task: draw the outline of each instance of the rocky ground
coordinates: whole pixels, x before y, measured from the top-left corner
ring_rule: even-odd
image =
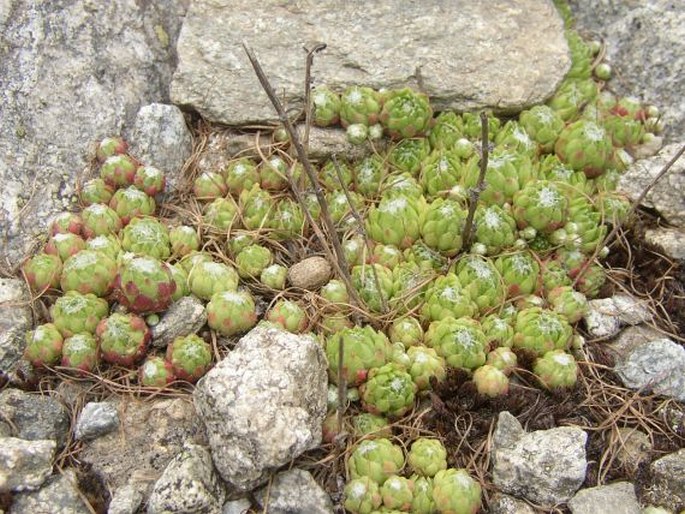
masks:
[[[96,381],[64,376],[31,376],[22,363],[23,335],[41,315],[15,269],[38,244],[51,216],[73,204],[76,185],[89,174],[94,141],[121,132],[131,143],[131,154],[166,171],[173,194],[187,186],[189,174],[216,167],[254,145],[255,129],[267,127],[275,118],[239,45],[245,39],[255,49],[281,97],[295,108],[301,100],[305,46],[323,40],[329,47],[315,61],[314,82],[338,85],[357,81],[377,88],[409,85],[429,93],[439,107],[472,110],[489,108],[511,115],[552,95],[570,63],[561,21],[550,1],[474,2],[452,12],[435,1],[421,3],[420,12],[402,11],[393,0],[360,9],[327,2],[289,8],[272,3],[169,0],[152,5],[119,0],[106,4],[73,1],[33,4],[8,0],[0,3],[0,117],[0,156],[2,255],[5,272],[0,284],[0,510],[11,512],[188,512],[239,512],[268,505],[269,512],[330,512],[339,507],[346,448],[319,445],[325,411],[326,367],[320,346],[306,338],[257,330],[244,337],[199,387],[147,394],[129,386],[125,373]],[[612,279],[582,324],[588,342],[581,384],[569,395],[546,394],[523,379],[505,400],[478,400],[465,376],[454,372],[394,430],[398,436],[437,434],[450,446],[450,465],[467,468],[483,485],[487,512],[637,512],[650,503],[677,512],[685,508],[685,297],[683,275],[685,215],[683,188],[685,161],[681,159],[644,200],[640,223],[617,239],[607,262]],[[615,75],[611,87],[660,106],[667,126],[662,151],[632,164],[619,188],[635,199],[682,144],[685,11],[676,2],[624,3],[594,0],[570,2],[580,30],[604,40]],[[190,298],[174,304],[157,328],[157,342],[204,324],[202,306]],[[343,135],[314,128],[310,138],[310,153],[315,156],[365,151],[346,142]],[[249,402],[232,401],[245,387],[254,392]]]

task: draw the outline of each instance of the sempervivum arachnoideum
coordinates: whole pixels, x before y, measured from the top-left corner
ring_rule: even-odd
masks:
[[[419,238],[425,207],[425,202],[422,198],[418,199],[406,196],[396,196],[390,197],[384,196],[377,207],[372,207],[368,213],[366,227],[369,237],[380,243],[394,245],[402,249],[408,248]]]
[[[587,313],[589,306],[586,296],[581,292],[575,290],[570,286],[560,286],[550,290],[547,294],[547,299],[552,309],[556,312],[563,315],[570,323],[574,323],[578,321]]]
[[[437,116],[434,120],[433,126],[430,128],[428,136],[432,149],[452,149],[458,140],[464,137],[463,128],[463,120],[459,115],[452,111],[444,111]]]
[[[56,301],[50,309],[50,313],[54,324],[64,337],[69,337],[79,333],[94,333],[99,322],[108,314],[109,308],[107,301],[92,294],[82,294],[76,291],[68,291]]]
[[[533,371],[543,385],[548,389],[572,387],[576,384],[578,372],[578,366],[573,356],[560,349],[547,352],[542,356],[536,359],[533,365]]]
[[[427,95],[412,90],[408,88],[389,92],[378,118],[389,136],[394,139],[400,139],[411,138],[425,133],[432,119],[433,112]]]
[[[304,214],[300,205],[289,198],[282,198],[277,204],[274,212],[269,224],[268,228],[272,229],[271,237],[278,240],[285,240],[295,238],[302,236],[305,229],[305,221]]]
[[[462,120],[463,132],[466,137],[471,140],[480,140],[482,135],[482,123],[479,113],[470,112],[466,112],[461,115]],[[487,113],[488,134],[488,138],[491,142],[494,140],[501,126],[501,120],[491,113]]]
[[[196,177],[193,184],[193,192],[195,197],[200,200],[209,200],[224,197],[228,191],[228,188],[222,174],[217,172],[206,171]]]
[[[79,197],[83,205],[86,206],[99,203],[108,204],[114,193],[114,188],[108,184],[101,178],[93,178],[83,183],[79,190]]]
[[[404,139],[398,142],[388,153],[387,159],[389,164],[394,168],[401,172],[406,172],[413,176],[418,175],[424,161],[430,153],[431,149],[428,139],[424,138],[414,138],[410,139]]]
[[[22,267],[22,271],[32,291],[41,294],[49,288],[55,288],[59,287],[63,267],[61,259],[56,255],[52,255],[44,253],[40,253],[35,255],[25,262]]]
[[[200,246],[200,238],[195,228],[187,225],[181,225],[169,228],[169,239],[173,255],[179,258],[198,250]]]
[[[513,196],[513,214],[520,229],[532,227],[537,231],[544,233],[550,233],[564,225],[568,214],[568,201],[563,192],[556,183],[544,180],[539,180],[526,185]]]
[[[526,350],[540,356],[549,351],[557,349],[565,349],[569,347],[573,333],[572,328],[565,317],[553,311],[537,307],[530,307],[519,311],[516,317],[515,326],[515,335],[513,341],[514,348]]]
[[[81,216],[83,220],[83,235],[88,239],[100,235],[105,235],[118,233],[121,229],[123,224],[117,213],[106,204],[95,203],[83,209]]]
[[[412,408],[418,388],[405,368],[395,363],[391,362],[377,368],[372,368],[369,372],[367,381],[360,385],[360,393],[364,409],[374,414],[385,415],[392,418],[400,417]]]
[[[194,333],[186,336],[178,337],[167,347],[166,356],[167,361],[171,364],[174,374],[181,379],[193,383],[203,376],[210,368],[212,361],[212,354],[210,345]]]
[[[46,323],[38,326],[33,330],[26,333],[26,346],[24,356],[34,367],[50,366],[58,363],[62,354],[63,338],[60,332],[54,324],[50,323]]]
[[[256,164],[252,159],[244,157],[229,163],[226,167],[223,172],[224,179],[229,191],[235,195],[239,195],[242,191],[251,189],[255,184],[259,184],[260,180],[259,172]]]
[[[374,199],[378,193],[380,186],[387,171],[385,168],[384,160],[378,155],[373,155],[365,158],[356,165],[354,171],[356,191],[367,198]]]
[[[407,457],[407,461],[412,471],[419,476],[430,477],[434,477],[438,471],[447,469],[447,452],[444,446],[440,440],[421,437],[415,440],[412,444]]]
[[[133,217],[140,216],[145,216],[154,214],[156,207],[155,199],[133,185],[126,188],[117,190],[108,204],[117,214],[125,226]]]
[[[370,87],[350,86],[345,90],[341,96],[340,115],[340,122],[344,128],[351,124],[355,124],[360,123],[369,126],[375,124],[378,120],[381,109],[381,100],[378,93]]]
[[[235,259],[238,274],[242,278],[255,278],[260,276],[263,270],[271,264],[273,257],[269,248],[254,244],[247,246],[239,252]]]
[[[176,283],[167,264],[155,258],[147,256],[139,256],[126,261],[120,268],[116,281],[116,294],[121,304],[136,313],[149,313],[163,311],[169,306],[176,288]]]
[[[115,188],[122,187],[126,187],[134,183],[133,182],[138,165],[134,159],[128,155],[124,154],[116,154],[106,158],[100,168],[100,176],[106,183]]]
[[[510,298],[522,295],[532,294],[539,290],[541,281],[540,274],[540,267],[537,260],[532,252],[528,251],[500,255],[495,261],[495,265],[508,289],[508,297]]]
[[[104,253],[91,250],[82,250],[68,259],[64,264],[60,281],[61,289],[65,292],[74,290],[83,294],[92,293],[99,297],[103,297],[110,293],[113,287],[117,272],[117,263]]]
[[[455,256],[463,246],[462,233],[467,214],[458,202],[450,199],[437,198],[426,207],[421,230],[421,237],[427,246],[447,256]]]
[[[576,118],[585,105],[593,101],[597,94],[597,84],[591,79],[570,79],[563,82],[553,97],[549,100],[548,105],[567,123]]]
[[[585,119],[581,119],[566,126],[559,136],[555,145],[556,155],[575,170],[582,170],[588,178],[593,178],[603,174],[611,162],[613,151],[612,142],[605,129],[596,122]]]
[[[132,366],[144,357],[151,337],[151,332],[143,319],[135,314],[129,314],[113,313],[108,317],[101,320],[96,329],[96,335],[100,345],[101,357],[107,362],[128,367]]]
[[[505,124],[496,135],[495,140],[496,147],[500,149],[505,149],[519,153],[525,154],[533,158],[537,155],[538,148],[536,143],[522,126],[516,120],[509,120]]]
[[[344,492],[344,506],[347,511],[353,514],[369,514],[377,510],[382,505],[382,500],[378,483],[368,476],[360,476],[351,480],[345,485]]]
[[[475,225],[475,230],[474,235],[476,244],[482,245],[485,251],[481,253],[488,255],[494,255],[498,254],[503,250],[510,248],[514,245],[517,237],[516,230],[516,221],[508,211],[497,205],[479,205],[476,210],[474,219]]]
[[[387,438],[363,439],[354,449],[348,460],[349,471],[352,479],[363,477],[368,477],[373,480],[376,484],[381,485],[392,475],[398,473],[403,468],[405,461],[404,453],[401,447],[394,444]]]
[[[273,264],[263,269],[260,275],[259,279],[262,284],[273,289],[280,290],[284,289],[286,282],[288,269],[286,267],[279,264]]]
[[[426,293],[426,300],[420,311],[421,317],[424,322],[429,322],[439,320],[448,317],[452,317],[457,318],[465,316],[474,316],[478,311],[478,307],[473,301],[468,292],[461,283],[456,275],[451,272],[446,275],[437,277]]]
[[[479,394],[490,397],[497,397],[508,393],[509,387],[509,380],[506,374],[496,366],[486,364],[476,369],[473,374],[473,381]]]
[[[171,363],[167,360],[159,356],[148,356],[138,370],[138,379],[140,384],[145,387],[164,387],[176,379]]]
[[[196,296],[205,300],[210,300],[215,293],[225,291],[236,291],[239,280],[239,275],[233,267],[227,264],[210,261],[201,261],[194,265],[191,269],[188,275],[188,285],[191,292]]]
[[[63,340],[61,365],[65,367],[73,368],[83,372],[92,372],[97,366],[99,359],[99,351],[96,338],[91,333],[78,333]]]
[[[482,314],[487,311],[502,304],[506,297],[506,288],[502,279],[492,260],[485,257],[474,255],[464,255],[456,261],[453,271],[471,299],[475,302]]]
[[[161,260],[165,260],[171,255],[171,249],[168,228],[156,219],[152,217],[134,217],[122,231],[121,236],[121,244],[124,251],[150,256]]]
[[[257,320],[256,306],[253,298],[249,292],[245,291],[223,291],[213,294],[206,308],[208,317],[208,323],[210,327],[225,336],[231,336],[248,330],[256,324]]]
[[[420,182],[426,195],[430,198],[445,194],[460,183],[463,165],[461,158],[454,151],[444,150],[433,151],[422,163],[420,178]]]
[[[564,121],[559,114],[550,107],[546,105],[538,105],[522,112],[519,116],[519,123],[530,137],[538,144],[540,151],[548,153],[552,151],[557,138],[564,126]]]
[[[407,348],[414,346],[419,345],[423,342],[424,332],[422,327],[418,320],[411,316],[404,317],[395,319],[388,329],[388,337],[392,343],[401,342]]]
[[[431,388],[431,379],[441,383],[446,378],[446,362],[434,349],[423,346],[414,346],[407,349],[407,354],[409,361],[407,369],[420,392]]]
[[[112,136],[103,138],[97,145],[96,150],[96,156],[99,162],[104,162],[109,157],[114,155],[125,154],[128,149],[127,143],[121,137]]]
[[[394,288],[393,274],[391,270],[379,264],[373,264],[369,265],[358,265],[353,267],[351,275],[353,285],[359,296],[364,302],[369,309],[375,312],[381,312],[383,309],[383,303],[387,304],[393,296]]]
[[[326,86],[318,86],[311,92],[312,106],[312,117],[313,121],[317,126],[324,127],[337,124],[340,118],[340,114],[341,102],[340,95],[336,93]]]
[[[83,224],[83,220],[81,216],[75,213],[65,211],[56,215],[51,221],[50,230],[50,234],[53,235],[60,233],[70,233],[78,235],[82,234]]]
[[[222,197],[215,199],[206,205],[203,210],[203,221],[209,228],[220,231],[225,232],[231,229],[238,219],[238,207],[231,197]]]
[[[448,468],[437,472],[433,479],[433,498],[438,512],[454,514],[474,514],[480,509],[481,501],[481,488],[478,482],[471,477],[465,469]]]
[[[438,354],[445,359],[446,363],[452,367],[472,370],[484,364],[486,360],[485,350],[486,346],[486,340],[479,323],[472,318],[464,317],[457,319],[449,316],[441,320],[431,323],[425,337],[427,346],[435,349]]]
[[[502,317],[497,313],[493,313],[481,318],[481,327],[486,337],[486,341],[490,347],[511,347],[514,341],[512,341],[514,333],[513,327],[508,320]]]
[[[152,197],[164,191],[166,184],[165,176],[161,170],[152,166],[140,166],[136,171],[133,182],[136,187],[148,195]]]
[[[405,314],[411,311],[420,305],[423,301],[430,282],[433,277],[432,272],[414,263],[407,262],[403,262],[393,268],[392,272],[393,284],[393,294],[388,306],[399,314]]]
[[[118,260],[121,249],[121,244],[116,235],[110,234],[108,235],[104,235],[96,236],[88,240],[85,247],[87,249],[104,253],[112,259],[116,261]]]
[[[329,365],[328,369],[330,381],[337,384],[338,380],[339,354],[341,344],[344,349],[342,368],[342,374],[347,386],[357,386],[366,380],[369,370],[383,365],[389,360],[392,349],[389,341],[384,333],[374,330],[371,326],[361,327],[344,328],[328,337],[326,341],[325,350]]]
[[[518,361],[516,354],[510,349],[512,348],[502,346],[494,349],[488,353],[486,363],[487,365],[492,366],[498,369],[508,376],[517,367]]]
[[[515,194],[527,184],[535,180],[537,173],[529,156],[504,149],[497,149],[491,154],[485,176],[485,187],[480,196],[481,201],[489,205],[496,204],[502,206],[506,203],[511,203]],[[479,158],[471,158],[463,167],[463,186],[468,188],[477,186],[480,171]]]
[[[283,329],[293,333],[301,333],[306,330],[308,323],[308,318],[303,308],[296,302],[290,300],[280,299],[269,311],[266,317],[267,321],[274,323],[282,327]]]
[[[414,482],[411,478],[407,478],[396,475],[391,475],[381,486],[380,491],[383,502],[384,509],[391,512],[396,511],[405,512],[410,510],[413,500]]]

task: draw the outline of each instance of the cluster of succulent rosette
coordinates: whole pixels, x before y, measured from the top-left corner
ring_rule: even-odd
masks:
[[[612,225],[628,221],[629,201],[616,191],[617,181],[639,146],[653,142],[660,127],[658,111],[630,98],[618,98],[603,88],[607,70],[593,63],[595,49],[569,30],[573,66],[556,94],[548,101],[507,120],[488,114],[490,155],[474,218],[471,244],[465,248],[469,190],[477,185],[480,170],[481,122],[477,114],[445,111],[435,115],[426,95],[407,88],[386,92],[355,85],[337,92],[323,85],[312,91],[312,120],[320,127],[341,125],[354,145],[386,137],[388,150],[374,151],[360,161],[317,162],[319,179],[340,238],[355,292],[369,315],[369,323],[358,327],[352,322],[351,293],[338,276],[318,290],[321,317],[309,317],[304,297],[287,284],[288,265],[296,264],[286,250],[288,240],[308,240],[312,233],[303,209],[317,222],[322,213],[299,162],[290,157],[284,142],[262,159],[237,157],[222,169],[199,172],[191,188],[203,212],[199,224],[159,218],[157,203],[166,186],[162,171],[136,161],[120,138],[107,138],[98,145],[99,175],[80,187],[81,212],[65,212],[54,218],[44,250],[23,264],[23,274],[36,295],[51,293],[50,321],[27,333],[26,358],[37,367],[59,365],[94,374],[106,364],[137,368],[141,386],[162,388],[177,379],[195,382],[211,367],[214,353],[206,340],[194,333],[175,339],[162,355],[151,343],[151,327],[172,303],[189,294],[205,302],[209,329],[224,337],[241,335],[259,323],[260,301],[269,305],[261,320],[295,333],[316,332],[329,361],[330,413],[323,427],[326,441],[336,438],[337,381],[344,380],[349,403],[359,402],[364,413],[350,417],[354,434],[362,440],[350,456],[345,506],[352,513],[405,511],[471,513],[480,507],[480,486],[463,470],[447,469],[444,447],[436,440],[417,439],[405,460],[402,449],[392,443],[389,421],[410,413],[418,399],[456,367],[469,373],[479,395],[494,397],[506,394],[522,355],[543,388],[574,387],[579,370],[573,353],[583,341],[572,329],[587,310],[588,299],[597,296],[606,277],[599,261],[607,253],[603,240]],[[302,205],[291,195],[294,183],[303,194]]]

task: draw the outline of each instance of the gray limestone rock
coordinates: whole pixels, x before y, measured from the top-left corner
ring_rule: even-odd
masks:
[[[226,494],[223,484],[215,471],[209,451],[203,446],[187,443],[180,452],[168,465],[154,486],[148,502],[148,514],[157,514],[200,512],[210,514],[220,514],[222,509]]]
[[[580,490],[569,502],[568,505],[573,514],[641,514],[641,509],[635,491],[634,484],[627,482],[618,482],[609,485],[599,486]]]
[[[37,490],[52,473],[52,460],[55,454],[56,445],[54,440],[27,440],[10,437],[0,438],[0,493],[30,491]]]
[[[651,0],[647,2],[639,0],[569,0],[577,22],[576,26],[583,32],[602,38],[606,44],[606,57],[614,69],[614,76],[610,82],[611,88],[620,94],[636,96],[661,108],[667,127],[666,133],[667,139],[673,140],[680,137],[685,129],[685,97],[681,93],[685,88],[685,10],[680,2],[672,0]]]
[[[30,294],[24,280],[0,278],[0,376],[7,374],[11,375],[16,371],[18,363],[21,359],[26,346],[25,335],[26,331],[30,330],[32,323],[32,313],[29,305]]]
[[[651,503],[666,507],[678,513],[685,508],[685,448],[668,455],[652,463],[650,467],[652,478],[652,482],[648,489],[648,499]]]
[[[70,423],[70,416],[68,411],[60,402],[49,396],[26,393],[18,389],[6,389],[0,395],[0,412],[10,421],[16,430],[13,436],[28,440],[54,440],[60,449],[65,443],[68,435]]]
[[[685,158],[681,157],[648,193],[642,203],[642,204],[655,209],[671,224],[681,228],[685,227],[685,197],[682,193],[685,188]],[[656,156],[634,162],[621,176],[618,189],[627,195],[632,200],[637,199],[643,191],[659,173],[664,166],[683,145],[683,141],[665,146]]]
[[[135,514],[138,512],[144,497],[143,493],[134,485],[127,484],[117,489],[114,493],[109,504],[107,514]]]
[[[334,512],[333,505],[329,496],[317,483],[309,472],[301,469],[292,469],[275,475],[270,485],[263,488],[256,492],[255,497],[261,508],[272,514],[304,513],[311,514],[330,514]]]
[[[605,345],[612,353],[617,361],[623,361],[638,347],[648,342],[665,337],[663,333],[648,325],[640,324],[641,325],[631,326],[626,328],[619,333],[619,335]]]
[[[164,348],[169,344],[177,337],[184,336],[197,333],[207,321],[207,315],[203,302],[193,295],[189,295],[181,298],[177,301],[173,303],[160,319],[159,323],[152,328],[152,345],[159,348]]]
[[[34,236],[44,234],[51,215],[73,206],[77,179],[84,178],[83,171],[93,154],[93,142],[107,136],[120,134],[123,127],[132,125],[140,106],[151,102],[168,100],[168,86],[175,63],[175,44],[189,0],[165,0],[158,2],[71,0],[48,2],[20,2],[15,0],[1,18],[4,25],[0,35],[0,181],[0,260],[8,259],[11,265],[18,265],[35,243]]]
[[[226,502],[223,507],[222,514],[244,514],[248,513],[251,508],[251,504],[249,500],[244,498],[236,500]]]
[[[637,390],[648,391],[674,398],[680,401],[685,401],[685,348],[667,338],[663,338],[650,341],[637,347],[615,365],[615,371],[625,386],[631,389]]]
[[[89,402],[83,408],[79,416],[74,430],[76,439],[82,440],[89,439],[94,439],[110,432],[118,427],[119,423],[119,417],[115,405],[109,402]]]
[[[256,3],[249,0],[197,0],[189,8],[178,43],[179,63],[170,89],[173,103],[193,107],[209,120],[235,125],[253,124],[276,119],[275,111],[262,90],[241,45],[243,39],[252,47],[276,90],[290,108],[301,104],[305,59],[304,46],[311,48],[314,42],[324,42],[329,46],[316,57],[313,72],[316,84],[327,84],[336,89],[355,84],[380,88],[415,87],[429,95],[438,109],[472,110],[487,107],[502,112],[516,112],[544,100],[554,92],[569,67],[570,61],[561,20],[551,1],[525,0],[514,3],[504,0],[485,2],[460,2],[457,8],[437,0],[409,4],[398,0],[364,3],[309,0],[292,4],[272,0]]]
[[[645,301],[641,301],[627,294],[617,294],[610,298],[597,299],[589,301],[589,308],[587,313],[584,317],[584,321],[589,334],[595,338],[608,338],[618,334],[621,328],[626,325],[635,325],[650,321],[652,316]]]
[[[524,501],[514,497],[497,492],[491,496],[488,507],[488,512],[491,514],[535,514],[535,510],[528,504]]]
[[[645,241],[660,248],[666,256],[674,260],[685,261],[685,231],[682,229],[659,227],[660,228],[646,230],[644,235]]]
[[[91,514],[92,510],[84,502],[83,496],[79,494],[76,476],[72,470],[66,470],[61,474],[50,477],[38,491],[17,494],[10,509],[8,514],[33,514],[40,513],[61,514]]]
[[[326,413],[327,377],[327,363],[321,346],[311,337],[296,335],[273,328],[259,326],[243,337],[232,351],[199,381],[193,395],[196,407],[206,426],[214,462],[223,479],[239,490],[248,490],[264,483],[274,469],[291,461],[303,452],[320,444],[322,435],[322,423]]]
[[[168,191],[175,189],[181,179],[181,173],[184,163],[190,156],[192,152],[192,136],[187,126],[182,112],[177,106],[154,103],[145,106],[140,109],[136,117],[132,133],[129,138],[130,148],[129,152],[146,165],[153,166],[164,172]]]
[[[574,427],[562,427],[526,433],[516,419],[507,412],[502,412],[499,416],[494,438],[493,453],[493,482],[500,491],[546,506],[550,506],[569,500],[584,482],[587,464],[585,450],[587,435],[584,431]]]

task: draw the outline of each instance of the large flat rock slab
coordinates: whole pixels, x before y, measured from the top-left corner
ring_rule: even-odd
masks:
[[[327,84],[338,90],[353,84],[379,88],[414,87],[428,94],[438,109],[472,110],[487,107],[499,112],[517,112],[552,95],[571,63],[561,20],[550,0],[495,0],[484,2],[474,0],[406,2],[399,0],[376,2],[321,0],[306,0],[297,2],[237,0],[196,0],[188,10],[177,45],[179,61],[171,86],[172,102],[195,109],[209,120],[232,125],[259,123],[276,119],[275,112],[260,86],[241,45],[243,39],[253,48],[276,90],[290,106],[298,105],[302,98],[305,61],[304,47],[311,48],[315,42],[327,43],[327,49],[316,58],[314,68],[315,84]]]

